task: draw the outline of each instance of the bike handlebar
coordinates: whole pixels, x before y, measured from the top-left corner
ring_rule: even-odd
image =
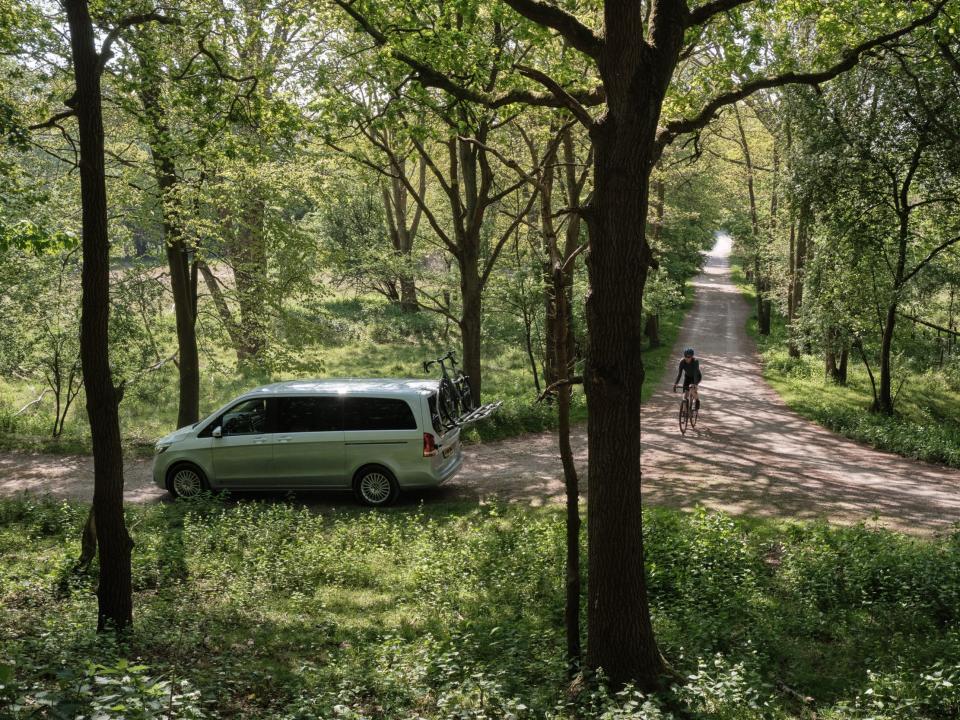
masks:
[[[452,366],[455,368],[456,364],[456,358],[452,350],[445,355],[437,359],[425,361],[423,363],[424,372],[429,372],[431,367],[435,364],[440,364],[441,368],[444,368],[444,362],[448,360],[450,361]]]

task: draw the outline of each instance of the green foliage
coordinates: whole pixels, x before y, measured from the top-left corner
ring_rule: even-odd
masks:
[[[88,619],[95,610],[95,576],[70,574],[86,507],[23,496],[0,501],[0,603],[0,696],[20,719],[69,707],[74,716],[132,717],[365,718],[561,718],[654,720],[687,716],[722,718],[788,718],[802,713],[783,686],[814,699],[809,709],[834,720],[874,717],[930,720],[954,717],[960,656],[960,535],[922,541],[871,529],[735,521],[722,514],[658,510],[645,513],[651,601],[660,644],[683,681],[657,696],[606,688],[601,678],[586,682],[573,706],[566,693],[562,647],[564,528],[560,509],[435,504],[374,512],[351,509],[321,512],[285,503],[227,503],[211,498],[128,509],[135,543],[133,577],[138,611],[133,632],[120,640],[94,634]]]
[[[775,312],[770,337],[757,336],[755,314],[748,321],[748,330],[758,343],[763,361],[763,375],[793,411],[849,438],[908,457],[960,467],[960,393],[949,383],[944,371],[913,366],[907,363],[897,379],[899,390],[896,400],[896,413],[892,416],[871,413],[872,393],[868,376],[855,354],[851,353],[847,385],[840,385],[826,378],[822,358],[807,353],[798,358],[791,357],[785,348],[787,336],[783,318]],[[745,283],[741,265],[734,264],[734,281],[745,295],[752,299],[753,289]]]

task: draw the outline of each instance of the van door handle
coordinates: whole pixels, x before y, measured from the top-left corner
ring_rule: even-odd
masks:
[[[253,442],[253,444],[266,444],[269,442],[269,438],[265,437],[257,437]]]
[[[293,440],[292,436],[282,436],[277,439],[279,443],[287,443],[292,441]]]

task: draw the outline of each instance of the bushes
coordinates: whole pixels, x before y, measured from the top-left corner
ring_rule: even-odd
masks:
[[[75,716],[161,717],[155,702],[179,702],[178,717],[305,718],[568,718],[562,629],[564,532],[561,510],[439,505],[377,512],[353,510],[322,513],[283,503],[226,504],[211,498],[129,509],[134,538],[135,628],[122,643],[94,633],[96,577],[76,576],[65,586],[57,581],[75,556],[85,507],[22,498],[0,501],[0,605],[0,701],[22,706],[13,717],[37,717],[53,704],[72,702]],[[800,714],[795,692],[815,698],[809,711],[834,720],[874,717],[953,718],[960,647],[960,534],[926,542],[861,527],[834,530],[822,525],[743,524],[719,513],[656,510],[645,515],[652,610],[661,647],[684,682],[655,697],[589,682],[576,702],[580,718],[786,718]]]

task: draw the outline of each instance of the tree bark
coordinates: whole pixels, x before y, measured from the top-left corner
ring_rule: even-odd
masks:
[[[801,357],[800,349],[797,339],[797,332],[794,326],[795,320],[802,314],[803,300],[803,290],[805,275],[805,269],[812,211],[810,199],[803,199],[800,204],[795,236],[791,226],[791,270],[790,279],[791,317],[790,338],[788,344],[788,351],[790,356],[796,358]]]
[[[594,194],[586,213],[590,247],[586,262],[591,285],[586,307],[589,336],[584,381],[588,411],[588,667],[601,668],[616,686],[632,681],[645,691],[660,687],[664,665],[652,630],[645,574],[641,491],[640,400],[644,371],[641,355],[643,292],[651,259],[646,233],[651,172],[660,152],[655,139],[663,99],[678,59],[683,37],[686,8],[680,2],[660,5],[652,42],[658,47],[654,56],[647,54],[649,46],[636,40],[644,34],[639,6],[626,0],[608,0],[605,4],[606,41],[598,62],[607,95],[607,113],[592,125]]]
[[[565,622],[568,666],[569,675],[573,677],[579,672],[582,655],[580,620],[581,579],[580,574],[580,548],[581,522],[579,510],[579,482],[570,441],[570,408],[571,384],[563,384],[558,390],[558,444],[564,473],[566,497],[566,541]],[[555,363],[564,380],[572,376],[573,366],[569,345],[570,311],[565,288],[566,276],[554,243],[552,256],[558,260],[554,263],[553,280],[553,292],[557,300],[552,321],[555,326]]]
[[[479,406],[481,399],[482,383],[481,368],[482,313],[482,288],[479,275],[478,258],[468,251],[461,263],[461,274],[460,278],[462,302],[462,311],[459,324],[461,332],[463,367],[470,382],[474,403]]]
[[[401,310],[408,313],[417,312],[420,306],[417,298],[416,281],[410,270],[412,259],[412,246],[417,233],[422,211],[421,207],[417,204],[410,218],[409,193],[406,184],[401,178],[395,176],[390,178],[382,193],[391,241],[395,252],[400,258],[404,265],[397,279],[400,290],[398,300]],[[394,173],[402,173],[406,179],[407,160],[391,152],[387,154]],[[426,181],[426,161],[421,157],[418,164],[418,191],[420,196],[424,196]],[[385,146],[390,147],[390,138],[385,132],[381,139]]]
[[[892,346],[897,315],[897,303],[891,303],[887,309],[887,313],[882,335],[880,354],[880,383],[876,406],[876,411],[886,415],[893,415],[894,409],[892,394],[892,375],[891,356]]]
[[[649,341],[648,349],[658,348],[661,343],[659,333],[659,319],[658,315],[650,313],[648,316],[645,326],[644,332]]]
[[[172,139],[165,111],[161,102],[161,87],[157,69],[151,66],[143,54],[137,52],[142,75],[139,95],[148,123],[148,133],[155,178],[163,211],[163,230],[174,305],[178,353],[179,395],[177,427],[195,424],[199,419],[200,385],[199,353],[196,333],[196,287],[181,224],[176,191],[179,180],[171,148]]]
[[[740,142],[747,173],[747,184],[754,251],[753,280],[756,296],[756,309],[758,333],[765,336],[770,334],[770,300],[766,297],[769,289],[769,284],[763,271],[761,259],[761,236],[754,181],[754,166],[752,162],[752,156],[739,110],[734,104],[734,111],[740,136]]]
[[[267,269],[267,256],[264,234],[264,222],[265,204],[256,189],[251,189],[242,210],[240,221],[228,245],[234,273],[240,318],[237,326],[239,343],[236,349],[238,361],[242,366],[257,361],[267,344],[267,326],[264,314],[268,306],[266,289]]]
[[[109,248],[100,77],[100,56],[95,49],[95,35],[86,0],[65,0],[70,35],[76,90],[71,102],[77,115],[80,153],[83,267],[82,271],[81,356],[94,461],[94,495],[93,508],[98,539],[100,574],[98,588],[98,632],[110,628],[120,631],[132,623],[131,540],[125,525],[123,509],[123,468],[117,397],[110,370],[108,332],[110,310],[109,291]]]

